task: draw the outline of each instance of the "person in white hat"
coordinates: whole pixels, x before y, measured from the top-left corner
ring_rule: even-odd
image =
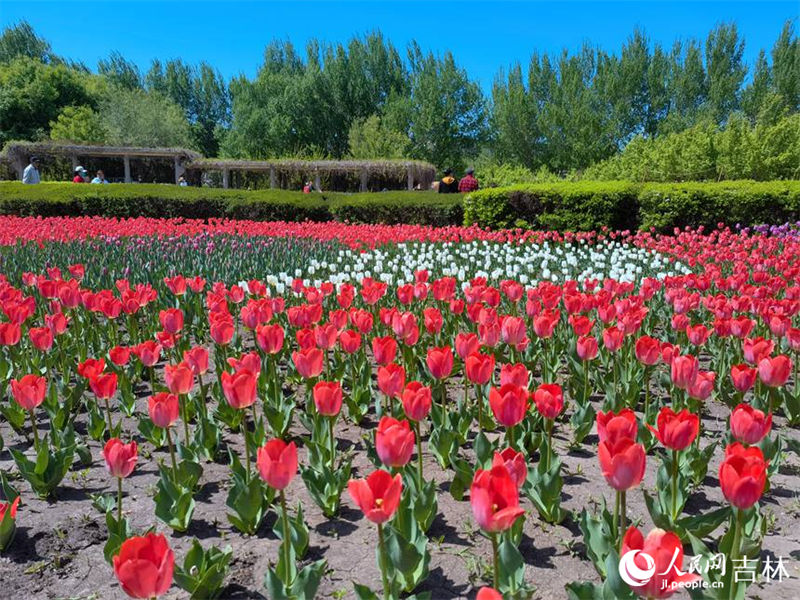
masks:
[[[74,170],[75,176],[74,174],[73,183],[87,183],[87,178],[88,172],[81,166],[76,166]]]

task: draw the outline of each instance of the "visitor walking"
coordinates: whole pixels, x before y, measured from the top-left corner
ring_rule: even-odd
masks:
[[[458,193],[458,184],[455,179],[452,175],[452,170],[448,168],[444,170],[444,175],[440,181],[438,187],[438,193]]]
[[[458,191],[461,193],[466,193],[470,192],[475,191],[479,188],[479,184],[478,180],[474,176],[474,169],[468,168],[464,177],[460,181],[458,185]]]
[[[39,158],[35,156],[31,156],[29,165],[24,170],[22,180],[23,184],[39,184],[41,180],[39,170],[40,163]]]
[[[77,166],[74,170],[75,174],[73,178],[73,183],[86,183],[88,172],[81,166]]]

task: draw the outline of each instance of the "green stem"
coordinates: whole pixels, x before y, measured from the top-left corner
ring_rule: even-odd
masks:
[[[479,433],[482,433],[482,414],[483,402],[481,386],[479,385],[476,390],[476,401],[478,410],[477,415]]]
[[[644,411],[645,419],[648,420],[650,412],[650,374],[649,367],[645,366],[645,375],[644,373],[645,381],[645,400]]]
[[[329,417],[329,428],[330,460],[330,468],[333,470],[335,467],[335,458],[336,444],[334,434],[334,424],[337,417]]]
[[[250,481],[250,475],[251,473],[249,441],[248,431],[247,414],[246,409],[243,414],[242,424],[245,449],[246,475],[246,480],[248,484]]]
[[[614,533],[618,539],[622,539],[621,538],[619,527],[620,498],[620,491],[616,491],[615,504],[612,526],[613,524]]]
[[[678,451],[673,449],[672,454],[673,463],[672,466],[672,513],[673,519],[677,519],[677,499],[678,477]]]
[[[623,490],[619,492],[620,498],[620,550],[621,548],[621,544],[625,533],[626,525],[626,491]]]
[[[418,484],[419,490],[421,490],[424,482],[423,477],[423,457],[422,452],[421,431],[420,422],[413,422],[415,430],[416,440],[418,459]]]
[[[735,561],[740,557],[742,529],[742,510],[734,507],[734,537],[730,552],[730,557],[732,568],[735,568]],[[736,598],[738,594],[736,594],[738,586],[732,573],[730,581],[731,587],[729,598]]]
[[[499,551],[498,544],[497,533],[491,533],[490,535],[492,543],[493,561],[493,586],[495,589],[499,589],[499,570],[500,566],[499,559]]]
[[[103,400],[105,401],[107,420],[108,423],[109,437],[113,437],[113,427],[111,414],[109,401],[108,397]]]
[[[155,371],[153,366],[149,366],[149,374],[151,386],[151,393],[154,394],[156,393],[156,384]]]
[[[184,444],[188,449],[190,436],[188,425],[188,396],[184,395],[180,395],[179,400],[181,411],[182,419],[184,427]]]
[[[118,479],[118,496],[117,509],[118,518],[117,520],[120,524],[122,520],[122,496],[123,494],[122,479],[120,476]]]
[[[554,421],[551,419],[547,419],[547,436],[548,440],[547,447],[547,453],[545,467],[546,465],[546,472],[549,472],[551,463],[551,457],[553,453],[552,444],[552,433]]]
[[[589,368],[589,361],[583,361],[584,367],[584,406],[588,401],[590,396],[589,381],[589,376],[588,372]]]
[[[291,540],[289,528],[289,521],[284,490],[280,490],[280,501],[282,512],[283,538],[283,547],[285,554],[285,576],[284,583],[288,585],[292,582],[288,582],[291,572],[290,564],[292,559],[291,556]]]
[[[379,551],[380,565],[383,589],[384,599],[389,600],[390,596],[389,582],[388,577],[386,559],[386,553],[383,529],[383,526],[380,522],[378,525]]]
[[[515,448],[514,426],[511,426],[506,429],[506,440],[508,447]]]
[[[38,455],[39,445],[40,447],[39,436],[36,421],[33,408],[29,412],[32,429],[33,434],[34,438],[34,448]]]
[[[165,430],[169,449],[170,453],[173,473],[173,477],[177,477],[177,463],[175,454],[174,445],[171,436],[169,426]]]

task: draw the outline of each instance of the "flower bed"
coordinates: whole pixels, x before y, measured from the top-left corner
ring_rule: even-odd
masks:
[[[783,230],[757,233],[731,230],[576,234],[403,226],[135,219],[0,218],[0,484],[0,576],[26,597],[73,596],[259,597],[472,597],[493,598],[491,587],[509,598],[662,597],[666,588],[705,585],[708,597],[797,597],[796,534],[800,399],[795,367],[800,346],[798,242]],[[761,578],[752,584],[731,577],[745,557]],[[777,557],[788,573],[778,582]]]

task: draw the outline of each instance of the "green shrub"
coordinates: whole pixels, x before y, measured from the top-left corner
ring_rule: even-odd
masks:
[[[464,198],[464,223],[496,228],[505,227],[528,227],[541,229],[590,230],[605,226],[616,229],[655,228],[662,231],[677,227],[713,226],[719,223],[750,225],[762,223],[779,223],[800,218],[800,181],[758,182],[746,180],[706,183],[695,182],[664,184],[659,183],[637,184],[618,182],[588,182],[524,185],[476,191]]]
[[[648,184],[643,187],[639,195],[641,228],[653,227],[663,231],[674,227],[701,226],[711,227],[721,222],[731,225],[739,224],[746,226],[764,223],[778,224],[800,218],[800,181],[782,181],[760,182],[744,180],[714,183],[704,183]]]
[[[532,184],[481,190],[468,194],[464,201],[464,224],[477,224],[490,227],[517,227],[542,229],[581,230],[597,229],[604,226],[616,229],[631,229],[637,226],[636,214],[638,187],[632,184],[621,182],[561,182],[555,183]]]
[[[460,195],[440,195],[430,192],[392,192],[349,194],[335,193],[309,194],[284,190],[260,190],[256,191],[187,187],[159,184],[80,185],[69,183],[48,183],[32,186],[16,182],[1,182],[0,187],[0,214],[55,216],[97,215],[119,217],[148,217],[225,218],[259,220],[312,221],[345,220],[364,223],[412,223],[426,225],[461,225],[463,218]]]

